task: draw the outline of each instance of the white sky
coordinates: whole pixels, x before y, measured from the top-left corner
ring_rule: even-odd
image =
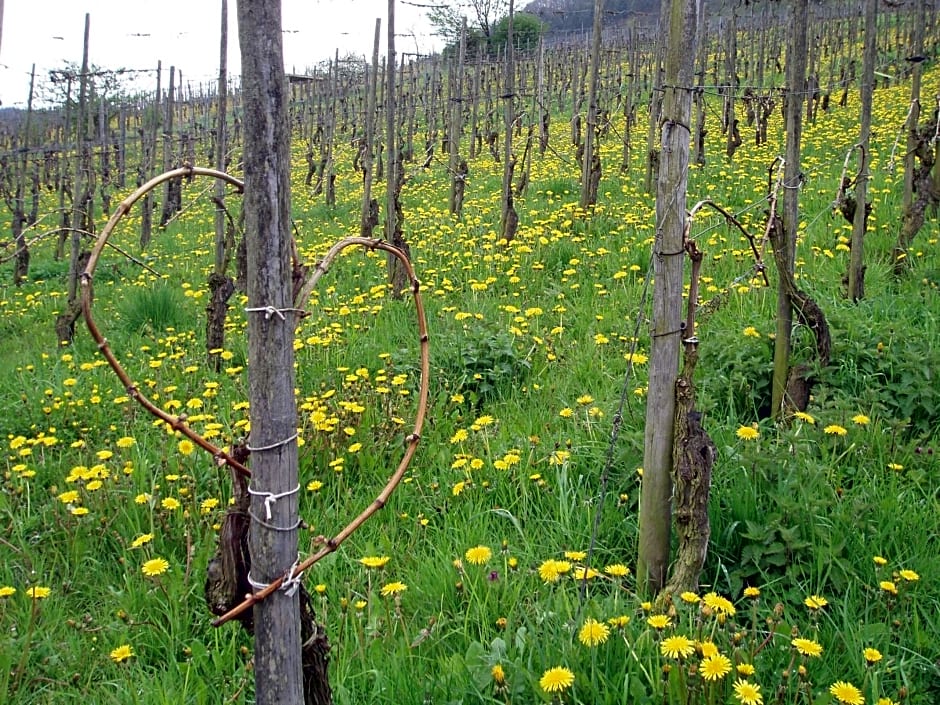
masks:
[[[4,106],[26,106],[31,65],[36,63],[37,83],[48,78],[48,70],[62,67],[64,61],[81,62],[85,12],[90,13],[90,63],[105,69],[155,69],[158,59],[163,63],[165,88],[171,64],[183,72],[184,83],[216,81],[218,71],[221,0],[6,0],[0,49],[0,100]],[[380,54],[385,54],[387,0],[282,0],[285,69],[299,72],[332,56],[338,47],[341,56],[351,51],[371,58],[376,17],[382,19]],[[431,36],[424,9],[396,1],[396,52],[427,52],[440,46],[440,40]],[[228,69],[230,76],[240,73],[237,25],[237,0],[229,0]],[[151,91],[155,86],[155,72],[138,76]]]

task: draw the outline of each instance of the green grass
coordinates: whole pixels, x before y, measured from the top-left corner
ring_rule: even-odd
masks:
[[[542,673],[560,665],[575,674],[565,702],[630,703],[732,702],[733,672],[709,687],[682,665],[662,655],[659,643],[671,634],[713,643],[735,666],[752,663],[766,703],[827,703],[831,683],[850,680],[874,704],[879,696],[924,705],[940,698],[940,563],[937,559],[940,397],[935,379],[940,343],[936,222],[930,221],[915,243],[910,274],[895,281],[888,261],[899,221],[900,175],[883,169],[909,100],[901,86],[877,91],[873,220],[867,244],[867,298],[856,306],[843,299],[846,226],[829,212],[844,155],[854,139],[856,101],[807,127],[798,274],[833,326],[833,364],[820,372],[807,418],[774,425],[767,419],[775,292],[747,276],[753,263],[745,239],[706,214],[692,228],[706,256],[698,374],[699,405],[719,452],[712,493],[712,541],[701,590],[729,598],[737,610],[723,618],[677,598],[664,635],[651,626],[632,579],[602,572],[609,565],[634,566],[644,417],[645,364],[625,375],[655,228],[653,201],[639,188],[640,162],[623,178],[618,173],[620,146],[613,134],[603,142],[602,203],[592,215],[577,208],[577,173],[552,156],[535,163],[516,241],[508,247],[497,241],[500,167],[484,154],[472,166],[463,222],[446,215],[446,176],[439,164],[405,187],[405,228],[427,304],[433,358],[430,415],[415,463],[387,507],[305,578],[331,641],[331,675],[336,703],[543,702]],[[83,330],[68,351],[56,347],[51,324],[64,303],[64,268],[37,247],[30,282],[13,289],[10,264],[0,269],[0,429],[5,449],[0,509],[0,586],[16,590],[0,599],[0,703],[252,703],[251,638],[232,625],[214,630],[201,596],[206,566],[229,494],[228,477],[132,403]],[[398,460],[416,405],[418,346],[411,303],[392,299],[385,287],[384,257],[354,252],[339,259],[311,301],[296,344],[304,519],[301,551],[310,552],[315,536],[334,534],[376,495]],[[106,251],[95,293],[97,321],[131,378],[154,400],[221,445],[245,437],[247,391],[244,298],[233,297],[222,371],[206,368],[203,338],[213,205],[202,200],[155,240],[146,260],[160,279]],[[782,149],[780,124],[773,123],[771,144],[757,150],[747,144],[726,164],[714,125],[707,166],[691,170],[690,201],[707,196],[738,213],[752,233],[762,233],[766,166]],[[303,160],[297,153],[294,195],[302,256],[313,263],[334,240],[357,229],[358,180],[343,172],[330,214],[302,188]],[[630,617],[592,649],[578,641],[586,618],[605,620]],[[573,574],[586,565],[597,515],[599,526],[585,601]],[[790,643],[798,635],[819,642],[821,657],[800,656]],[[627,401],[617,445],[610,451],[611,426],[624,388]],[[133,214],[114,239],[136,253]],[[170,563],[166,573],[148,578],[141,567],[155,557]],[[484,565],[472,564],[465,552],[478,545],[492,551]],[[358,562],[364,556],[390,556],[387,566],[372,570]],[[408,586],[399,596],[382,597],[381,587],[397,580]],[[812,339],[797,330],[796,358],[805,357]],[[108,655],[126,643],[135,655],[117,664]],[[554,124],[553,143],[566,146],[567,124]],[[745,442],[735,432],[753,423],[760,437]],[[864,648],[878,648],[884,659],[866,667]],[[803,604],[813,594],[829,601],[818,613]],[[936,92],[940,74],[930,72],[924,94]],[[49,587],[47,598],[31,599],[29,588]],[[644,323],[636,351],[650,348]],[[549,559],[569,564],[553,577]]]

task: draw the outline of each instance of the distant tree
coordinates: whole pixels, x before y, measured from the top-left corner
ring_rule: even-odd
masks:
[[[509,0],[454,0],[444,5],[436,5],[428,11],[428,18],[434,29],[434,34],[444,38],[449,46],[455,46],[459,43],[463,16],[468,18],[468,36],[478,31],[486,43],[490,41],[496,23],[508,13]],[[468,41],[468,51],[471,46]]]
[[[513,18],[513,48],[518,51],[534,51],[538,46],[540,38],[547,26],[535,15],[525,12],[516,12]],[[507,44],[508,22],[508,15],[500,19],[493,28],[489,46],[491,52],[495,52],[503,48]]]

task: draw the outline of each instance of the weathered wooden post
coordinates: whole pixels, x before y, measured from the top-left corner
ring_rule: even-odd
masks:
[[[514,62],[513,29],[514,0],[509,0],[509,14],[505,52],[504,98],[504,132],[502,197],[501,236],[507,243],[514,238],[518,225],[518,215],[514,206],[512,190],[512,179],[515,162],[512,155],[512,128],[515,115],[515,77]]]
[[[581,169],[580,207],[584,208],[597,202],[597,184],[600,178],[600,157],[595,158],[595,141],[597,134],[597,124],[599,112],[597,95],[602,32],[603,0],[595,0],[590,70],[588,89],[588,102],[585,128],[584,147]]]
[[[791,41],[787,54],[787,90],[785,96],[786,134],[786,156],[784,178],[783,242],[778,243],[786,273],[779,276],[772,384],[772,415],[776,420],[783,411],[789,371],[793,317],[793,307],[787,283],[792,279],[794,265],[799,213],[799,194],[801,183],[800,159],[801,155],[802,117],[807,56],[808,0],[794,0],[792,7]]]
[[[237,0],[244,114],[245,214],[248,274],[249,399],[251,407],[250,447],[252,454],[250,556],[252,585],[264,586],[287,572],[298,558],[298,490],[297,423],[293,344],[296,316],[292,300],[290,248],[290,212],[288,92],[283,66],[280,2],[265,0]],[[295,705],[303,702],[299,597],[297,589],[280,589],[254,606],[254,656],[255,694],[258,705]]]
[[[684,250],[683,235],[685,230],[692,88],[698,22],[701,15],[701,0],[662,0],[662,46],[668,45],[666,56],[660,169],[657,184],[656,214],[657,226],[653,257],[654,290],[641,503],[640,507],[637,584],[641,593],[655,593],[665,585],[670,551],[673,451],[676,397],[680,344],[683,337],[681,325]]]
[[[872,114],[872,107],[877,28],[878,0],[866,0],[865,11],[865,32],[862,77],[860,91],[861,98],[859,171],[855,189],[856,209],[854,217],[848,278],[848,298],[855,303],[864,297],[864,238],[867,225],[867,196],[869,173],[869,148]]]

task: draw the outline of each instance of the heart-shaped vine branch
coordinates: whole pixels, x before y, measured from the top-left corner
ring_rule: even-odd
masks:
[[[405,437],[405,451],[399,464],[377,497],[357,516],[333,538],[325,539],[320,550],[258,592],[246,596],[244,601],[213,622],[213,626],[220,626],[271,594],[289,579],[294,579],[324,557],[334,551],[367,520],[385,505],[407,470],[416,451],[426,415],[429,389],[430,358],[426,318],[418,280],[407,256],[399,249],[384,241],[359,237],[348,237],[334,244],[316,265],[299,292],[295,305],[302,305],[312,293],[318,281],[328,270],[334,259],[346,248],[358,245],[371,250],[383,250],[400,261],[411,283],[419,332],[421,376],[418,406],[413,430]],[[243,192],[243,182],[221,171],[187,165],[161,174],[141,186],[122,201],[98,237],[81,277],[83,314],[92,337],[130,396],[153,415],[209,453],[219,465],[228,465],[245,476],[251,476],[250,469],[223,449],[215,446],[187,425],[185,417],[170,415],[150,400],[135,384],[119,362],[96,324],[92,314],[93,293],[92,282],[97,262],[117,224],[138,200],[162,183],[174,178],[186,176],[207,176],[223,180]]]

